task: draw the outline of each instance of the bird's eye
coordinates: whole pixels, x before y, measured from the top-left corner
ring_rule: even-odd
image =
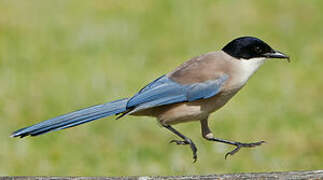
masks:
[[[257,54],[258,52],[258,54],[262,53],[262,49],[258,46],[257,45],[254,49]]]

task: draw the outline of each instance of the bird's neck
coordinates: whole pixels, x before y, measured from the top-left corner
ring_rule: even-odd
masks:
[[[256,72],[261,65],[264,64],[265,60],[265,58],[254,58],[250,59],[240,59],[240,61],[238,61],[240,67],[241,67],[240,69],[241,73],[242,73],[249,77],[248,78],[255,72]]]
[[[245,59],[235,60],[234,63],[235,68],[234,72],[235,74],[233,80],[234,81],[233,84],[234,84],[238,87],[242,87],[248,80],[258,69],[265,61],[265,58],[254,58],[252,59]]]

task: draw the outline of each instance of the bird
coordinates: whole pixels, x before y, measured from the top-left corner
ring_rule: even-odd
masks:
[[[194,121],[200,121],[202,137],[209,141],[222,143],[234,146],[233,150],[225,154],[225,159],[230,155],[232,156],[242,148],[249,148],[262,145],[266,141],[261,141],[249,143],[227,140],[215,137],[210,129],[208,124],[210,114],[220,109],[240,90],[245,86],[248,80],[257,70],[261,66],[269,59],[286,59],[290,62],[289,56],[277,50],[275,50],[264,41],[252,36],[245,36],[236,38],[228,43],[220,50],[206,53],[188,60],[170,72],[161,76],[144,87],[131,97],[120,99],[102,104],[89,107],[69,113],[14,131],[10,137],[17,137],[36,136],[50,132],[72,127],[109,116],[114,115],[119,119],[127,115],[134,116],[147,116],[156,118],[160,125],[173,133],[181,139],[171,140],[170,143],[174,143],[178,145],[188,145],[192,151],[193,155],[193,162],[197,161],[197,147],[193,141],[173,127],[176,124]]]

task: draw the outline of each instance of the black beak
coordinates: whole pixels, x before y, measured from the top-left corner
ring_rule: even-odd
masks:
[[[272,51],[274,52],[266,53],[265,52],[264,57],[269,58],[285,59],[287,59],[288,62],[290,62],[290,57],[287,55],[283,53],[276,50]]]

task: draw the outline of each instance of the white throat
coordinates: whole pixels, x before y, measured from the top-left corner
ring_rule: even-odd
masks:
[[[249,77],[255,72],[256,72],[261,65],[265,62],[266,58],[253,58],[251,59],[239,59],[241,60],[237,62],[241,63],[239,65],[241,68],[241,72],[249,75]]]
[[[247,82],[247,81],[258,69],[261,65],[265,62],[266,58],[253,58],[251,59],[245,59],[235,60],[236,66],[236,70],[235,83],[238,83],[235,85],[242,86]]]

